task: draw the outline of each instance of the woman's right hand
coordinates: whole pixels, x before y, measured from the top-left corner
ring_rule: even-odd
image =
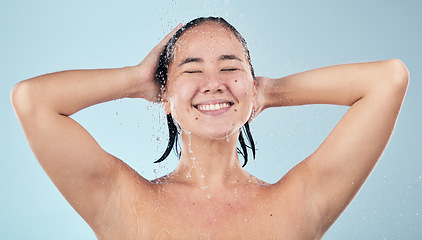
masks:
[[[143,98],[151,102],[159,102],[161,99],[161,86],[156,82],[155,77],[155,73],[158,66],[160,55],[164,49],[164,48],[173,35],[182,27],[182,24],[180,23],[153,48],[150,52],[143,60],[140,64],[132,67],[134,71],[136,77],[136,81],[138,81],[137,87],[137,91],[133,94],[132,94],[127,97],[138,98]]]

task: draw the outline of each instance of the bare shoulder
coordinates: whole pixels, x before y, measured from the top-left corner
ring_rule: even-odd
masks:
[[[317,239],[318,237],[322,237],[323,232],[321,230],[321,215],[317,204],[313,200],[309,190],[308,178],[310,170],[308,160],[307,158],[293,168],[277,182],[271,185],[271,198],[273,203],[273,211],[278,214],[283,216],[280,218],[276,218],[278,225],[285,226],[291,230],[294,229],[300,230],[305,235]]]
[[[262,237],[266,239],[308,239],[317,237],[317,228],[310,226],[313,215],[306,206],[306,198],[297,192],[291,190],[295,187],[286,181],[282,188],[278,183],[270,184],[257,178],[252,177],[250,182],[235,184],[226,188],[212,189],[202,188],[179,182],[166,181],[166,177],[146,182],[142,178],[138,179],[132,169],[126,168],[121,177],[119,197],[110,202],[110,206],[120,206],[108,209],[107,215],[113,220],[104,226],[102,233],[103,239],[112,239],[121,238],[130,239],[136,236],[142,236],[150,239],[158,236],[165,238],[183,239],[210,236],[227,239],[256,239]]]
[[[117,237],[112,239],[125,239],[121,236],[132,236],[136,234],[139,216],[142,215],[149,211],[150,206],[149,204],[152,199],[152,187],[153,183],[141,176],[138,172],[122,161],[117,159],[116,164],[118,175],[112,187],[108,196],[107,203],[104,208],[101,215],[94,224],[90,224],[92,229],[96,234],[98,238],[107,239],[110,237]]]

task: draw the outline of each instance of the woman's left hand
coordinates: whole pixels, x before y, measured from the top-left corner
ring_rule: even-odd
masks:
[[[256,81],[255,85],[257,92],[254,103],[253,110],[250,120],[251,121],[255,118],[265,109],[269,107],[269,103],[267,94],[268,92],[268,84],[271,80],[270,78],[259,76],[261,77],[256,77]]]

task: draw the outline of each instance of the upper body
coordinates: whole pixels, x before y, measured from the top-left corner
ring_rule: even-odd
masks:
[[[184,32],[177,41],[167,73],[168,80],[163,93],[154,79],[154,73],[163,47],[180,26],[162,40],[139,65],[117,69],[68,71],[40,76],[17,84],[12,93],[13,106],[36,158],[62,194],[101,239],[320,239],[351,201],[369,175],[383,151],[390,137],[406,91],[408,80],[407,70],[401,61],[395,59],[377,62],[341,65],[317,69],[276,79],[261,77],[254,78],[245,49],[233,32],[219,23],[204,22]],[[161,101],[167,114],[171,114],[178,125],[182,146],[179,164],[174,171],[163,177],[150,181],[141,176],[122,161],[103,150],[85,129],[70,117],[75,112],[95,104],[125,97],[137,97],[152,101]],[[319,148],[273,184],[265,183],[243,170],[238,158],[236,148],[240,127],[268,107],[282,107],[305,104],[333,104],[351,106],[347,112]]]

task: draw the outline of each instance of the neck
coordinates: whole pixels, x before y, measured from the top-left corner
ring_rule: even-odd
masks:
[[[182,145],[181,157],[178,166],[172,175],[179,181],[195,186],[203,188],[217,188],[227,186],[234,183],[249,181],[250,176],[241,166],[238,158],[236,146],[237,146],[238,134],[233,134],[222,139],[207,139],[182,131],[181,135]]]

